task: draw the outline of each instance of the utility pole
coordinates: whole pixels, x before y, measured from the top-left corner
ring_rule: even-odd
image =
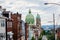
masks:
[[[53,12],[53,21],[54,31],[54,35],[55,33],[55,14]]]
[[[55,32],[56,34],[55,29],[55,14],[53,12],[53,24],[54,30],[53,28],[54,35],[54,39],[55,37]]]

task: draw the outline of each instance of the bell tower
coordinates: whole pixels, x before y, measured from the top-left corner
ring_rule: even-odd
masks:
[[[41,27],[41,21],[40,16],[41,15],[37,14],[36,19],[36,25],[37,27]]]

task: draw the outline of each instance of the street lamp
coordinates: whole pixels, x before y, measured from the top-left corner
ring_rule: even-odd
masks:
[[[46,5],[50,4],[54,4],[60,6],[60,4],[56,3],[43,3]]]
[[[53,21],[54,31],[54,35],[56,33],[55,30],[55,14],[53,12]],[[56,3],[44,3],[44,5],[52,4],[60,6],[60,4]]]
[[[53,12],[53,17],[54,29],[55,31],[55,14]],[[60,6],[60,4],[56,3],[44,3],[44,5],[53,4]]]

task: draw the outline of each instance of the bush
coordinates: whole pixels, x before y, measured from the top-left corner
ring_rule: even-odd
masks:
[[[55,40],[55,35],[53,34],[49,35],[47,35],[48,40]]]

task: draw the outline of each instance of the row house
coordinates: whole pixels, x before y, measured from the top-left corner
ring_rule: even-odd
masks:
[[[29,34],[29,24],[27,23],[25,23],[25,40],[28,40]]]
[[[6,40],[6,21],[6,17],[0,17],[0,40],[1,40],[5,39]]]
[[[21,36],[22,34],[21,39],[21,40],[25,40],[25,22],[22,20],[21,19],[22,25],[22,31]]]
[[[56,31],[57,36],[57,40],[60,40],[60,28],[57,28],[57,33]]]
[[[21,36],[25,34],[22,34],[23,31],[24,31],[25,28],[21,28],[26,26],[24,26],[24,21],[23,20],[21,20],[21,14],[18,14],[18,12],[13,14],[10,11],[6,11],[6,9],[4,9],[4,11],[3,11],[3,16],[7,17],[8,19],[7,19],[7,34],[9,34],[7,37],[8,38],[10,39],[9,35],[12,34],[11,32],[13,32],[13,38],[14,40],[18,40],[19,39],[19,40],[24,40],[25,39],[25,36]],[[7,16],[7,15],[9,15]],[[26,33],[24,32],[24,33]],[[24,38],[24,39],[23,39]]]
[[[3,9],[2,15],[5,17],[7,17],[7,21],[6,19],[7,23],[7,32],[13,31],[12,30],[12,20],[10,15],[13,14],[9,11],[6,11],[6,9]]]
[[[12,14],[11,15],[12,20],[13,18],[13,22],[12,27],[13,25],[12,29],[13,35],[14,33],[13,38],[15,40],[19,40],[17,39],[21,40],[21,36],[22,28],[21,16],[22,15],[17,13],[19,12]]]
[[[6,31],[6,39],[8,40],[12,38],[11,36],[13,35],[12,30],[12,23],[13,19],[12,21],[10,14],[11,16],[11,12],[10,11],[6,11],[6,9],[3,9],[2,13],[2,17],[3,16],[7,18],[6,21],[6,29],[5,27]]]
[[[4,40],[5,39],[6,40],[6,36],[7,38],[6,34],[6,30],[7,24],[6,26],[7,22],[6,19],[7,21],[7,17],[4,17],[2,14],[3,10],[1,6],[0,7],[0,40]]]
[[[29,25],[22,20],[21,19],[21,14],[17,13],[19,12],[13,14],[12,12],[8,11],[5,10],[7,9],[2,9],[1,5],[0,8],[0,40],[4,40],[5,37],[5,40],[13,40],[11,39],[16,40],[28,40],[28,35],[29,37],[28,32],[29,31],[28,28]]]
[[[29,28],[28,30],[29,26],[27,22],[26,24],[22,19],[21,21],[21,13],[20,15],[17,11],[17,13],[11,14],[11,18],[13,19],[13,25],[12,23],[13,28],[12,26],[13,35],[13,39],[16,40],[28,40],[29,32]]]

